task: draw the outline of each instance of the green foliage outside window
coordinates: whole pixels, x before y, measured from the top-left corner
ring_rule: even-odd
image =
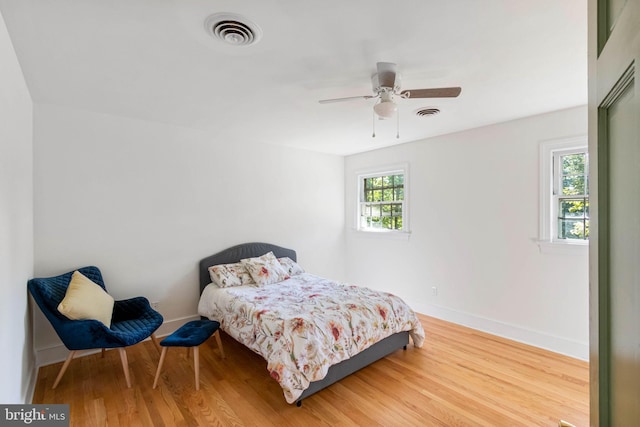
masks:
[[[404,197],[404,175],[387,175],[383,176],[364,178],[364,188],[363,203],[361,203],[361,226],[365,228],[396,230],[402,230],[402,209]]]
[[[589,189],[588,174],[588,158],[586,153],[577,153],[560,156],[561,166],[561,176],[560,178],[561,194],[558,198],[558,238],[563,239],[577,239],[586,240],[589,236],[589,202],[588,193]]]

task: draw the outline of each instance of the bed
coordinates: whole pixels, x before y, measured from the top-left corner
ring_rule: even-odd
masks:
[[[301,405],[302,400],[358,370],[408,345],[410,336],[415,347],[421,347],[424,340],[424,332],[416,315],[400,298],[387,293],[379,293],[366,288],[338,283],[305,272],[287,275],[286,280],[260,285],[240,285],[226,286],[213,284],[209,267],[229,265],[248,259],[256,259],[270,253],[279,260],[288,259],[298,269],[296,251],[267,243],[246,243],[229,248],[201,260],[199,264],[200,290],[199,315],[221,322],[221,330],[266,359],[269,374],[282,386],[286,402]],[[330,313],[348,316],[341,324],[329,317]],[[313,302],[312,306],[302,309],[297,304],[302,301]],[[368,309],[362,301],[355,301],[356,296],[365,298]],[[281,305],[282,312],[275,313],[276,305]],[[367,325],[365,321],[373,321],[375,326]],[[330,352],[324,349],[328,344]],[[315,362],[316,353],[319,361]]]

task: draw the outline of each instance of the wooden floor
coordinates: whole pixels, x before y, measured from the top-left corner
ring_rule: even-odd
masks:
[[[71,425],[80,426],[336,426],[557,426],[560,418],[577,426],[588,426],[588,363],[566,357],[421,315],[427,338],[422,349],[410,347],[405,351],[401,350],[306,399],[301,408],[287,404],[277,383],[269,377],[264,360],[222,333],[226,359],[221,359],[214,340],[210,339],[200,348],[201,390],[194,391],[193,357],[187,358],[185,349],[173,348],[168,352],[157,390],[151,389],[160,354],[149,340],[128,349],[133,388],[127,390],[117,351],[108,351],[104,359],[98,354],[74,359],[56,390],[50,389],[62,363],[43,367],[39,371],[33,403],[70,403]]]

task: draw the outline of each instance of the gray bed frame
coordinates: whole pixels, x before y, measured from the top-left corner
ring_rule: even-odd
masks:
[[[409,334],[407,330],[390,336],[382,340],[350,358],[330,367],[325,378],[319,381],[312,382],[297,400],[296,405],[301,406],[302,400],[366,366],[402,348],[406,349],[409,342]],[[241,259],[260,256],[270,251],[277,257],[288,257],[297,262],[296,251],[268,243],[246,243],[231,247],[201,260],[199,264],[200,294],[211,281],[207,267],[215,265],[239,262]]]

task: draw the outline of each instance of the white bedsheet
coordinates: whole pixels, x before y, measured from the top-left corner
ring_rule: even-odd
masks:
[[[282,386],[287,402],[293,403],[313,381],[324,379],[330,366],[345,360],[381,340],[397,332],[408,331],[416,347],[421,347],[424,341],[424,331],[417,317],[408,305],[397,296],[361,287],[339,283],[307,273],[303,273],[274,284],[261,286],[243,286],[220,288],[213,284],[208,285],[203,292],[198,307],[199,314],[213,320],[218,320],[223,330],[238,341],[264,357],[269,373]]]

